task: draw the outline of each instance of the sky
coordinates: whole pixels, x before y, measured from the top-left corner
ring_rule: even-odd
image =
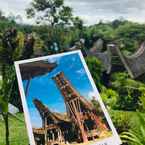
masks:
[[[83,19],[85,24],[87,25],[91,25],[96,23],[100,21],[100,20],[105,21],[110,21],[119,18],[124,18],[135,22],[139,22],[141,23],[145,22],[145,0],[65,0],[65,4],[73,8],[73,12],[75,16],[79,16]],[[7,15],[11,14],[12,13],[19,15],[21,15],[23,18],[23,22],[26,23],[33,23],[33,21],[32,20],[28,20],[25,15],[25,10],[29,5],[31,1],[32,0],[1,0],[0,3],[0,9]]]
[[[93,96],[96,96],[94,92],[91,84],[89,80],[85,70],[80,59],[79,55],[75,53],[75,54],[66,55],[61,57],[57,57],[50,60],[49,58],[49,61],[57,62],[58,66],[51,72],[45,75],[34,78],[31,80],[29,90],[28,96],[26,97],[27,99],[28,108],[30,113],[30,119],[33,127],[40,127],[42,126],[42,122],[39,114],[33,103],[33,99],[38,99],[44,104],[52,111],[54,112],[65,113],[66,111],[65,105],[64,102],[63,97],[60,92],[55,83],[51,78],[60,72],[63,71],[67,79],[69,79],[69,80],[75,89],[83,96],[87,99],[92,99]],[[24,87],[26,86],[27,81],[23,81]]]

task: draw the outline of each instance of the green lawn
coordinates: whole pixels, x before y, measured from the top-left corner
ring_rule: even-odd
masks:
[[[28,140],[27,133],[24,122],[20,121],[15,118],[11,116],[12,117],[9,117],[10,134],[10,145],[28,145]],[[0,145],[5,145],[5,128],[4,123],[1,119],[0,121]],[[23,114],[16,114],[18,115],[16,116],[22,120],[24,120]]]

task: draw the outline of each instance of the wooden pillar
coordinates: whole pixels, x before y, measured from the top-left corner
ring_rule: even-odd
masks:
[[[86,134],[82,120],[80,119],[80,115],[76,108],[75,104],[76,103],[72,102],[73,107],[76,117],[77,121],[80,131],[80,132],[82,136],[83,142],[87,142],[88,141],[87,134]]]

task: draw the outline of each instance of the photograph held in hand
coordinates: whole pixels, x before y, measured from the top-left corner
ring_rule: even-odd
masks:
[[[25,117],[27,128],[31,145],[63,145],[67,144],[78,145],[94,145],[92,144],[101,145],[117,145],[121,144],[120,139],[105,107],[89,71],[82,54],[80,50],[75,51],[53,55],[36,58],[25,60],[15,62],[16,71],[20,90],[21,96]]]

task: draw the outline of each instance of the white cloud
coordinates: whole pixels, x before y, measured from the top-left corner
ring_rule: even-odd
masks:
[[[116,19],[120,17],[124,17],[126,19],[131,20],[137,22],[145,22],[145,0],[143,0],[140,2],[137,0],[121,0],[123,1],[117,0],[88,0],[83,0],[79,2],[77,1],[79,0],[66,0],[66,4],[73,7],[75,15],[79,15],[82,19],[83,18],[86,24],[93,24],[100,21],[101,20],[106,21],[110,21]]]
[[[93,98],[97,99],[97,93],[96,93],[92,91],[90,91],[87,96],[88,96],[89,99],[93,99]]]
[[[25,9],[28,8],[29,4],[30,4],[31,0],[12,0],[14,1],[10,0],[8,0],[2,1],[4,0],[0,1],[0,11],[1,9],[3,13],[7,16],[11,15],[13,14],[17,16],[18,15],[20,15],[22,17],[22,21],[25,23],[32,24],[33,22],[32,20],[28,19],[27,20],[26,13]]]
[[[48,60],[49,63],[55,63],[59,64],[59,62],[61,58],[57,57],[49,57]]]
[[[79,77],[84,75],[86,73],[84,69],[83,68],[81,69],[76,71],[76,72],[79,76]]]

